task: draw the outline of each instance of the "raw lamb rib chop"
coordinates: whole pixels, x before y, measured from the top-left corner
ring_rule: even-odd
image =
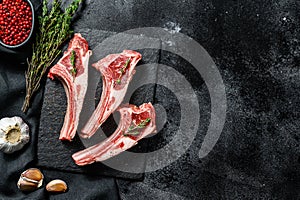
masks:
[[[80,166],[90,164],[96,162],[103,161],[121,153],[126,150],[137,144],[138,141],[150,134],[156,132],[155,113],[155,109],[151,103],[145,103],[139,107],[132,105],[128,105],[121,106],[118,110],[121,116],[120,122],[116,131],[108,138],[102,142],[98,144],[76,153],[72,157],[76,164]]]
[[[54,79],[55,76],[61,81],[64,87],[67,97],[67,102],[68,104],[63,126],[61,130],[59,140],[67,140],[71,141],[75,135],[79,121],[79,117],[82,107],[88,83],[88,66],[89,58],[92,53],[88,48],[88,44],[86,40],[79,34],[75,34],[73,38],[70,42],[67,50],[57,64],[52,67],[48,75],[49,78]]]
[[[92,136],[110,115],[112,113],[116,110],[123,100],[127,90],[130,81],[135,72],[135,67],[138,62],[142,57],[140,53],[130,50],[125,50],[119,54],[112,54],[107,56],[96,63],[91,65],[101,72],[103,81],[103,89],[100,101],[97,107],[88,121],[84,127],[81,131],[81,136],[84,138],[88,138]]]

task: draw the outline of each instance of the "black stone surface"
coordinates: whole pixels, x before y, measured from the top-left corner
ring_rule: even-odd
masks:
[[[6,154],[0,152],[0,200],[15,199],[35,199],[39,200],[44,199],[113,199],[119,199],[116,183],[113,178],[105,178],[97,176],[79,175],[80,174],[46,170],[42,170],[45,177],[45,181],[43,185],[40,189],[30,193],[24,193],[19,190],[17,186],[17,182],[22,172],[27,169],[33,167],[37,167],[37,147],[38,133],[40,118],[43,96],[43,89],[39,90],[32,101],[32,106],[25,115],[21,110],[25,96],[25,78],[24,73],[26,69],[26,59],[24,59],[25,55],[29,55],[31,52],[26,51],[16,57],[15,55],[8,55],[0,50],[0,118],[6,117],[21,116],[30,128],[30,135],[31,137],[29,143],[21,150],[12,154]],[[67,193],[59,195],[50,195],[45,189],[45,183],[47,183],[51,180],[56,178],[63,179],[68,183],[69,189]],[[39,8],[40,2],[33,0],[34,5],[37,10]]]
[[[61,128],[63,123],[67,105],[66,95],[62,85],[58,80],[52,81],[48,79],[45,88],[43,104],[41,112],[39,134],[37,145],[37,154],[38,166],[48,169],[53,169],[71,172],[102,175],[106,176],[142,180],[145,163],[145,158],[139,159],[132,158],[122,159],[117,156],[111,159],[111,162],[120,163],[131,166],[135,169],[134,173],[128,173],[113,169],[101,163],[95,163],[81,167],[75,164],[71,156],[75,153],[87,147],[102,142],[105,136],[97,134],[89,139],[79,139],[78,133],[72,142],[63,142],[58,139]],[[150,63],[158,63],[160,54],[159,48],[161,43],[157,38],[154,42],[155,49],[150,49],[138,50],[142,55],[142,61],[136,66],[137,71],[132,82],[130,84],[127,94],[123,103],[129,102],[135,105],[140,105],[146,102],[153,102],[156,79],[156,67],[146,67],[139,71],[140,66]],[[115,33],[93,30],[81,30],[80,33],[89,41],[93,54],[97,54],[99,48],[103,52],[113,51],[112,47],[108,47],[101,44],[101,41]],[[114,132],[116,128],[116,121],[111,117],[102,127],[102,131],[108,136]],[[99,82],[96,93],[92,99],[96,99],[96,105],[98,104],[102,89],[102,85],[101,74],[96,72]],[[147,149],[147,142],[141,142],[131,150],[134,151],[139,151]],[[119,41],[128,44],[137,41],[133,38],[141,38],[143,41],[145,37],[132,35],[125,41]],[[92,55],[89,67],[103,57],[100,55]],[[144,85],[140,84],[147,80],[153,84]],[[134,86],[140,86],[137,91]],[[93,40],[89,38],[98,38]]]
[[[192,70],[183,70],[187,79],[191,80],[196,91],[201,111],[197,136],[189,150],[178,160],[169,166],[155,172],[146,173],[143,182],[130,182],[118,179],[121,199],[232,199],[300,199],[299,102],[300,88],[299,65],[300,52],[299,45],[300,3],[296,0],[269,0],[265,1],[251,0],[238,1],[232,0],[209,0],[205,1],[193,0],[146,0],[142,1],[134,0],[101,1],[93,0],[87,0],[82,14],[76,22],[76,29],[91,29],[118,32],[133,28],[154,26],[166,28],[172,30],[180,28],[180,32],[190,36],[202,45],[214,60],[222,76],[225,85],[227,98],[227,116],[224,129],[218,142],[211,153],[203,159],[199,159],[198,153],[210,119],[210,100],[207,88],[199,74],[195,74]],[[172,111],[178,108],[164,104],[170,92],[159,86],[156,91],[157,103],[168,106]],[[169,63],[174,59],[182,63],[182,68],[188,68],[188,64],[172,55],[164,55],[160,62],[170,65],[175,68],[180,65]],[[161,137],[158,146],[166,144],[173,135],[169,132],[169,136]],[[1,186],[12,179],[12,176],[3,180]],[[12,162],[7,168],[14,167],[16,163]],[[6,87],[1,85],[5,91]]]
[[[198,83],[198,96],[202,113],[198,135],[188,152],[179,160],[170,166],[155,172],[146,174],[146,179],[141,183],[125,183],[121,181],[120,187],[123,199],[237,199],[300,199],[299,126],[299,28],[299,2],[294,0],[282,1],[277,0],[263,1],[199,1],[195,0],[177,1],[144,1],[128,0],[124,1],[105,2],[91,1],[87,7],[86,13],[80,22],[80,26],[90,26],[101,29],[115,31],[123,31],[131,28],[148,26],[169,27],[171,21],[181,28],[180,32],[190,36],[199,42],[211,55],[219,69],[226,87],[227,103],[227,114],[226,123],[220,139],[212,152],[205,158],[200,160],[197,155],[209,121],[209,95],[204,83]],[[157,95],[159,100],[164,98],[162,89],[158,88]],[[94,8],[98,7],[105,8],[97,13]],[[198,77],[187,71],[188,76]],[[90,24],[85,25],[85,21],[94,21]]]

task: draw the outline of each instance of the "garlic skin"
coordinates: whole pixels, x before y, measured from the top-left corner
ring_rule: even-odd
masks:
[[[0,150],[4,152],[9,154],[19,150],[23,148],[25,144],[29,142],[30,138],[29,131],[29,126],[23,121],[21,117],[15,116],[15,117],[8,118],[10,117],[2,118],[0,121]]]
[[[43,182],[44,176],[40,170],[36,168],[31,168],[25,171],[21,174],[17,184],[18,188],[22,191],[32,191],[36,190],[42,186]]]

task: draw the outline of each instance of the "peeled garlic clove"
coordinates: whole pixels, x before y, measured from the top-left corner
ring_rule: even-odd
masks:
[[[1,150],[6,153],[12,153],[21,149],[25,146],[24,145],[28,143],[30,138],[29,133],[29,128],[27,124],[23,121],[21,117],[15,116],[16,117],[8,118],[8,117],[0,119],[0,150]]]
[[[36,168],[30,168],[22,173],[17,184],[18,188],[22,191],[33,191],[37,189],[42,186],[43,181],[44,177],[40,170]]]
[[[53,180],[46,185],[46,189],[48,192],[52,192],[57,193],[66,192],[67,188],[67,184],[63,181],[58,179],[54,180]]]

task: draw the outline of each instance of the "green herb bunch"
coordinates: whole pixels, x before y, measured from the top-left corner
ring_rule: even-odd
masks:
[[[61,0],[53,0],[51,10],[49,11],[47,6],[49,1],[43,0],[42,14],[39,18],[39,31],[37,34],[36,40],[33,46],[33,54],[30,60],[28,60],[28,69],[26,73],[26,95],[24,103],[22,109],[23,112],[26,112],[30,106],[30,102],[35,92],[39,89],[41,80],[48,69],[61,52],[61,47],[64,42],[69,39],[73,32],[71,28],[71,24],[72,18],[75,13],[78,9],[80,4],[83,0],[74,0],[63,12],[61,9]]]

